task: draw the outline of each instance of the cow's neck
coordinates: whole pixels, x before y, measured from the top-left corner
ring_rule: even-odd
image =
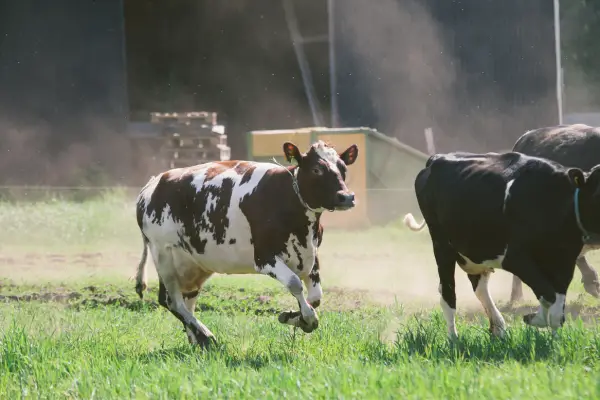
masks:
[[[322,212],[318,209],[316,210],[310,207],[294,188],[294,179],[297,185],[296,173],[297,167],[286,167],[285,170],[277,171],[272,177],[275,190],[279,193],[278,197],[282,199],[283,212],[291,217],[296,215],[300,218],[289,218],[292,220],[297,220],[301,223],[313,223],[318,226]]]

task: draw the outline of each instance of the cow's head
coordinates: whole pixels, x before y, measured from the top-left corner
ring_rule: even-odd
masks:
[[[331,146],[320,140],[312,145],[307,153],[302,154],[296,145],[290,142],[284,142],[283,151],[288,162],[294,163],[298,166],[297,177],[301,196],[310,207],[315,209],[340,210],[347,210],[355,206],[354,193],[348,190],[345,181],[348,166],[354,163],[358,155],[358,149],[357,145],[352,145],[340,154]]]
[[[600,235],[600,165],[598,165],[588,172],[584,172],[580,169],[571,167],[568,171],[568,175],[574,188],[579,189],[578,198],[581,215],[581,221],[586,230],[592,233]]]

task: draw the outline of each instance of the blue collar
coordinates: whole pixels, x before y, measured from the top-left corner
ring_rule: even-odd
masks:
[[[574,194],[574,207],[576,222],[582,234],[582,237],[584,244],[589,244],[593,242],[596,242],[600,241],[600,235],[588,232],[583,226],[581,219],[579,203],[579,195],[580,189],[576,187]]]

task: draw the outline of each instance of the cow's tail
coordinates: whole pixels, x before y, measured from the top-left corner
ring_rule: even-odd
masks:
[[[142,233],[143,245],[143,250],[140,261],[138,265],[135,278],[136,282],[135,289],[140,298],[143,299],[143,293],[147,287],[146,264],[148,252],[148,239]]]
[[[404,216],[403,221],[403,222],[410,230],[415,231],[419,231],[423,230],[426,225],[426,220],[423,220],[421,224],[418,224],[412,213],[409,213]]]

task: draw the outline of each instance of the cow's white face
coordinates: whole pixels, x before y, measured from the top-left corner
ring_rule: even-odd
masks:
[[[341,210],[351,209],[355,204],[354,193],[348,190],[345,181],[348,166],[354,163],[358,155],[358,149],[356,145],[352,145],[339,155],[335,149],[321,140],[312,145],[307,153],[301,154],[297,147],[291,142],[284,143],[283,150],[288,162],[295,161],[299,169],[297,174],[301,195],[309,206],[316,209]]]

